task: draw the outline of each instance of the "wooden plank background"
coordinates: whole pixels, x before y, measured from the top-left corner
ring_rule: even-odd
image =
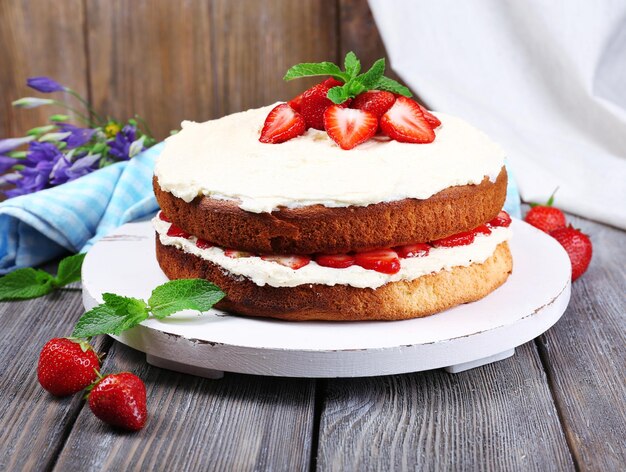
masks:
[[[163,138],[184,119],[203,121],[230,113],[291,98],[312,84],[316,80],[282,81],[283,73],[294,63],[325,60],[340,61],[348,50],[354,50],[367,67],[385,52],[366,0],[132,0],[56,0],[13,0],[0,3],[0,138],[20,136],[28,129],[43,124],[50,112],[48,107],[28,110],[15,110],[11,105],[12,100],[25,96],[40,96],[24,84],[29,76],[47,75],[89,97],[99,113],[124,120],[138,114],[145,118],[158,138]]]

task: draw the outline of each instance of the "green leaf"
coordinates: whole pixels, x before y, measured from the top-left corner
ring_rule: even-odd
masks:
[[[412,94],[408,88],[402,85],[396,81],[387,77],[383,76],[378,79],[373,88],[375,89],[388,91],[394,93],[408,97],[412,97]]]
[[[168,282],[154,289],[148,301],[152,314],[157,318],[163,318],[179,311],[188,309],[195,310],[202,312],[209,310],[216,303],[222,299],[225,295],[217,286],[203,279],[181,279]]]
[[[346,54],[344,62],[344,68],[346,73],[352,78],[356,77],[359,73],[361,69],[361,65],[359,61],[354,52],[351,51]]]
[[[0,278],[0,300],[11,300],[37,298],[51,292],[54,288],[53,283],[53,277],[44,271],[37,269],[27,268],[18,269]]]
[[[336,104],[340,104],[346,101],[349,97],[346,90],[345,86],[337,86],[332,88],[328,91],[327,96],[332,102]]]
[[[356,79],[368,90],[372,90],[379,80],[383,76],[385,68],[385,59],[381,58],[376,61],[368,71],[363,74],[359,75]]]
[[[147,310],[142,313],[138,311],[134,316],[119,310],[105,302],[105,303],[97,306],[83,314],[77,323],[72,333],[72,337],[82,338],[91,337],[102,334],[111,334],[118,335],[122,332],[137,325],[148,317]],[[131,300],[141,301],[136,299]]]
[[[300,63],[290,68],[286,73],[283,79],[287,81],[302,77],[321,76],[333,76],[345,82],[350,79],[349,75],[341,71],[338,66],[330,62],[321,62],[319,63]]]
[[[60,262],[54,283],[57,288],[79,280],[81,279],[81,268],[86,254],[77,254],[65,258]]]

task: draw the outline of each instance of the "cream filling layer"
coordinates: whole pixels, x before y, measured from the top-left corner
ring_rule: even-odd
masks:
[[[398,273],[391,275],[381,273],[354,265],[343,269],[323,267],[313,261],[299,269],[295,270],[272,261],[266,261],[257,256],[234,258],[226,256],[222,248],[214,247],[203,249],[198,248],[195,243],[197,239],[193,236],[189,239],[167,235],[170,224],[156,217],[152,221],[162,244],[175,247],[218,265],[225,271],[232,275],[246,277],[259,286],[269,285],[273,287],[293,287],[306,284],[320,284],[333,286],[339,284],[362,288],[377,288],[387,283],[403,280],[413,280],[424,275],[450,269],[457,266],[468,266],[473,263],[482,263],[492,255],[499,244],[510,239],[512,235],[511,228],[493,228],[491,235],[477,235],[473,243],[469,245],[449,248],[431,248],[426,257],[400,258],[401,267]]]
[[[281,206],[295,208],[318,204],[330,207],[361,206],[410,198],[425,199],[448,187],[481,183],[486,176],[493,182],[503,167],[505,152],[483,133],[458,117],[435,112],[443,124],[436,129],[436,140],[427,144],[413,144],[374,138],[348,151],[340,149],[324,131],[310,129],[301,136],[280,144],[261,143],[258,139],[266,117],[274,105],[229,115],[219,119],[200,123],[184,121],[180,132],[167,138],[165,147],[155,164],[155,174],[162,189],[187,202],[200,195],[238,201],[240,208],[252,212],[270,212]]]

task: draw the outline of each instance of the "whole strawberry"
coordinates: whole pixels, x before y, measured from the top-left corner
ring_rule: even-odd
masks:
[[[146,394],[146,389],[142,380],[134,374],[128,372],[106,375],[94,385],[88,397],[89,407],[98,418],[111,425],[124,429],[132,431],[140,430],[144,426],[147,419]]]
[[[592,255],[592,245],[589,237],[571,226],[559,228],[548,233],[553,237],[564,247],[570,259],[572,267],[572,276],[571,280],[573,281],[580,277],[588,268]]]
[[[43,388],[52,394],[58,396],[66,396],[79,392],[92,384],[97,377],[97,372],[100,367],[100,359],[91,346],[85,341],[77,341],[66,338],[54,338],[47,342],[40,353],[37,372],[39,381]]]
[[[551,206],[538,205],[531,208],[526,215],[524,219],[526,222],[547,233],[566,226],[566,220],[565,216],[561,210]]]

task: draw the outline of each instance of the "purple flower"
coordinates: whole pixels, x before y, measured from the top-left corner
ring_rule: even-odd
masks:
[[[12,168],[15,164],[19,163],[20,160],[15,158],[7,157],[9,156],[0,155],[0,174],[2,174],[6,172]]]
[[[24,169],[17,172],[22,176],[19,180],[15,180],[16,188],[6,191],[5,194],[10,197],[31,193],[41,190],[49,186],[50,175],[55,165],[63,156],[61,152],[55,145],[46,142],[42,143],[34,141],[30,143],[28,152],[25,159],[20,159],[20,164],[25,165]]]
[[[21,138],[12,138],[4,139],[0,140],[0,155],[13,150],[24,144],[26,144],[34,139],[33,135]]]
[[[121,131],[116,134],[115,138],[107,141],[109,148],[109,153],[118,160],[127,160],[138,152],[133,149],[134,154],[131,154],[131,146],[136,140],[136,127],[129,125],[125,125]],[[143,144],[139,150],[144,150]]]
[[[32,77],[27,79],[27,85],[31,88],[40,92],[45,93],[49,93],[59,91],[64,91],[67,89],[57,82],[50,78],[43,76],[41,77]]]
[[[65,123],[60,123],[59,127],[62,132],[70,132],[71,134],[63,140],[67,143],[67,149],[73,149],[84,145],[89,142],[96,131],[95,129],[77,127],[77,126]]]
[[[59,185],[71,181],[97,170],[101,156],[100,154],[88,155],[82,155],[76,158],[72,163],[65,155],[60,159],[52,170],[52,177],[51,181],[52,185]]]

